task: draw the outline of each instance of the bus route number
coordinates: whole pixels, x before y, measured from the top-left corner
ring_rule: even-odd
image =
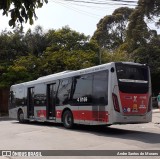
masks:
[[[77,102],[87,102],[88,101],[87,97],[79,97],[78,99],[77,97]]]

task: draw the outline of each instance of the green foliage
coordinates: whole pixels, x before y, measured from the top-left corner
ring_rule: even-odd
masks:
[[[9,86],[10,86],[16,82],[16,83],[20,83],[26,81],[27,81],[31,78],[27,72],[26,68],[25,67],[17,66],[15,67],[11,66],[9,67],[8,67],[7,71],[1,75],[0,80],[0,86],[1,88],[5,88]]]
[[[45,50],[48,45],[49,42],[48,41],[47,37],[43,31],[43,28],[40,26],[36,26],[33,32],[29,29],[26,33],[23,39],[23,42],[26,46],[29,53],[31,53],[37,57],[41,56]]]
[[[18,0],[20,1],[14,0],[1,0],[0,5],[0,9],[3,10],[3,15],[9,16],[8,15],[9,11],[11,19],[9,21],[9,25],[13,27],[15,27],[17,20],[22,25],[23,23],[28,21],[29,19],[29,22],[32,26],[33,22],[33,18],[37,18],[35,11],[36,8],[40,8],[42,7],[44,3],[48,3],[48,0]]]
[[[58,51],[51,53],[53,52],[48,52],[43,56],[45,57],[42,62],[43,62],[42,69],[44,75],[47,74],[51,74],[56,72],[60,72],[66,70],[75,70],[88,67],[91,66],[92,66],[95,64],[91,61],[94,61],[95,56],[95,52],[91,51],[85,52],[81,50],[77,50],[75,51],[71,51],[73,52],[67,51],[62,51],[56,52]]]
[[[108,52],[107,50],[103,50],[101,53],[102,55],[102,63],[115,62],[126,61],[130,61],[133,59],[130,59],[129,55],[127,53],[120,50],[116,50],[115,52]]]
[[[160,25],[160,17],[159,19],[160,11],[160,1],[158,0],[140,0],[138,1],[138,5],[137,9],[140,10],[142,10],[144,15],[145,15],[150,19],[154,19],[155,15],[157,17],[157,21],[155,21],[157,25]]]
[[[11,32],[7,32],[6,30],[1,32],[0,37],[0,62],[2,63],[6,62],[4,63],[12,63],[12,61],[16,59],[17,56],[23,56],[27,54],[27,48],[25,44],[24,44],[22,40],[23,36],[23,33],[17,28],[16,27],[13,33]]]
[[[67,26],[63,27],[63,28],[56,31],[54,30],[49,30],[47,34],[46,35],[47,39],[48,39],[50,44],[51,44],[49,48],[47,49],[52,49],[52,51],[62,50],[66,50],[70,51],[78,49],[85,49],[85,46],[86,48],[89,40],[89,36],[85,36],[84,34],[81,34],[75,31],[73,31]]]
[[[89,37],[72,30],[68,27],[64,27],[58,30],[50,30],[44,34],[42,26],[37,26],[34,31],[28,30],[25,35],[19,28],[15,28],[14,32],[10,32],[4,31],[0,34],[0,87],[8,87],[14,84],[23,82],[33,80],[45,75],[51,74],[62,71],[69,70],[73,70],[77,69],[84,68],[95,65],[97,60],[97,56],[98,46],[94,41],[89,42]]]
[[[104,17],[104,18],[100,20],[97,26],[97,29],[94,34],[92,38],[92,39],[96,40],[100,47],[101,48],[106,49],[112,51],[116,50],[124,41],[126,36],[126,29],[129,17],[133,10],[134,9],[131,9],[126,7],[122,7],[115,10],[112,15],[108,15]]]
[[[145,63],[149,65],[151,69],[152,83],[153,92],[158,92],[157,87],[157,85],[160,85],[159,79],[160,77],[160,70],[159,72],[160,65],[159,60],[160,62],[160,47],[159,43],[160,41],[160,37],[155,30],[151,30],[147,25],[146,19],[148,18],[150,20],[154,19],[154,18],[159,20],[159,16],[160,12],[160,1],[154,0],[149,0],[143,1],[145,0],[139,0],[138,3],[138,7],[135,8],[131,15],[129,19],[129,24],[127,30],[127,34],[125,42],[120,46],[120,49],[128,53],[131,59],[136,62]]]
[[[72,70],[93,66],[96,60],[96,51],[98,51],[98,46],[93,41],[89,43],[89,37],[72,30],[67,27],[65,27],[61,29],[56,31],[54,30],[50,30],[46,35],[50,45],[51,46],[47,47],[45,52],[41,58],[43,64],[42,69],[44,75],[62,71],[67,70]]]
[[[153,21],[157,19],[159,20],[158,16],[160,15],[160,1],[158,0],[149,0],[143,1],[145,0],[139,0],[138,2],[138,6],[135,8],[130,17],[129,22],[129,23],[127,31],[127,43],[130,43],[132,47],[127,51],[132,52],[140,46],[144,46],[145,45],[152,39],[153,35],[153,30],[150,30],[148,26],[147,27],[146,19],[153,20]],[[158,24],[157,21],[156,24]]]
[[[99,21],[97,28],[92,38],[98,43],[99,47],[99,56],[103,64],[104,63],[114,61],[132,61],[141,63],[145,63],[149,65],[151,69],[152,83],[153,92],[157,92],[157,85],[160,85],[160,46],[160,37],[155,30],[152,30],[148,27],[147,22],[159,19],[156,21],[156,25],[159,25],[160,19],[159,17],[160,13],[160,0],[138,0],[138,6],[134,9],[124,8],[120,8],[116,9],[112,15],[108,15]]]
[[[15,28],[13,32],[9,32],[5,30],[1,32],[0,37],[0,87],[8,87],[13,84],[27,81],[39,78],[38,77],[66,70],[75,70],[96,65],[100,62],[105,63],[115,61],[133,61],[141,63],[147,63],[151,69],[153,92],[159,92],[157,85],[160,85],[160,35],[154,30],[150,30],[146,23],[146,19],[152,20],[154,18],[159,20],[155,23],[159,25],[160,4],[159,0],[139,0],[138,5],[134,10],[126,7],[122,7],[115,10],[112,15],[107,15],[98,22],[97,29],[92,38],[81,33],[75,31],[66,26],[58,30],[50,30],[45,33],[44,34],[42,26],[37,26],[34,31],[29,30],[24,34],[19,28]],[[11,19],[9,24],[14,27],[17,20],[22,24],[25,21],[29,20],[31,25],[33,22],[33,17],[36,17],[35,13],[35,9],[41,7],[48,0],[19,1],[11,0],[3,1],[0,2],[0,8],[4,11],[3,15],[7,15],[10,9],[11,9]],[[12,8],[10,4],[16,4]]]
[[[18,58],[15,60],[13,65],[11,66],[14,68],[20,67],[25,68],[26,72],[29,72],[27,73],[31,76],[30,77],[32,80],[37,78],[39,77],[38,70],[40,66],[40,63],[39,58],[38,58],[35,56],[31,54],[27,55],[29,56],[22,56]]]
[[[100,20],[97,26],[97,29],[91,39],[97,42],[99,46],[99,59],[100,63],[104,63],[114,61],[124,61],[129,60],[129,58],[125,51],[119,49],[124,43],[126,39],[126,32],[129,19],[130,16],[133,11],[134,10],[126,7],[122,7],[115,10],[112,15],[108,15],[104,17],[104,18]]]

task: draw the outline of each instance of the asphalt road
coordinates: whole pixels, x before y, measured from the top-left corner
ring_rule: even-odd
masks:
[[[64,128],[61,124],[45,123],[39,123],[35,122],[26,124],[21,124],[14,120],[10,120],[7,118],[0,118],[0,149],[3,150],[65,150],[147,150],[160,150],[160,110],[154,110],[152,123],[142,124],[115,125],[114,125],[107,128],[103,128],[86,126],[77,126],[72,130],[68,130]],[[93,159],[103,158],[120,159],[124,158],[125,159],[135,159],[139,158],[143,159],[154,158],[159,159],[160,156],[156,157],[151,157],[145,156],[141,157],[133,156],[134,157],[128,156],[97,156],[67,156],[69,157],[59,156],[54,157],[34,157],[34,159],[39,158],[57,158],[55,159],[63,158],[70,159],[74,158],[78,159],[82,159],[86,158]],[[16,157],[0,157],[6,159],[18,158]],[[29,157],[18,157],[21,158],[31,158]]]

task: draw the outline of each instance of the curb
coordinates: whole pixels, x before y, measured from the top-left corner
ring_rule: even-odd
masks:
[[[153,108],[152,113],[160,113],[160,109],[154,109]]]
[[[0,116],[0,121],[5,121],[10,120],[12,119],[8,117],[10,116]]]

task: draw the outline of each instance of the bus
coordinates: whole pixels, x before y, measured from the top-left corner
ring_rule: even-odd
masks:
[[[151,122],[152,118],[151,93],[151,80],[149,67],[144,64],[129,62],[112,62],[84,69],[73,71],[66,71],[41,77],[36,80],[31,81],[14,85],[12,85],[10,89],[9,106],[9,117],[12,118],[17,119],[22,123],[26,121],[34,121],[62,123],[65,128],[72,128],[74,124],[97,125],[104,125],[121,124],[144,123]]]

